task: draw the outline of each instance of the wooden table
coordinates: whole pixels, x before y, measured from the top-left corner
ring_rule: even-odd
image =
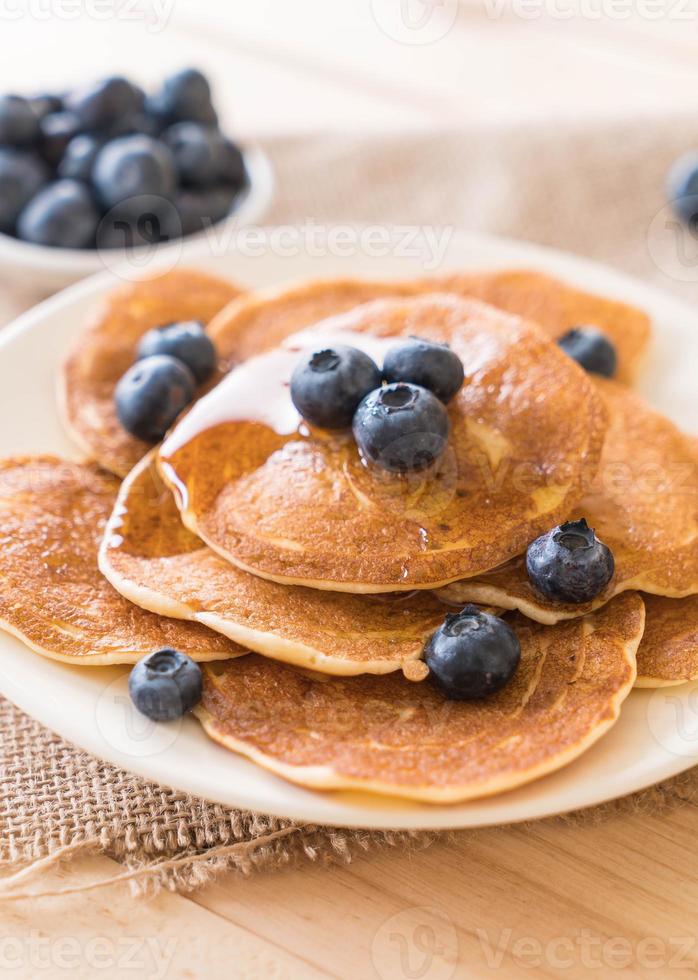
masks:
[[[349,867],[304,867],[244,880],[231,874],[190,897],[167,894],[136,906],[123,885],[74,897],[18,903],[0,910],[0,971],[12,977],[212,977],[320,977],[445,980],[451,977],[614,976],[623,967],[633,976],[689,976],[698,969],[695,858],[698,812],[689,804],[662,816],[625,815],[595,826],[548,821],[529,826],[464,833],[419,852],[390,850],[358,859]],[[243,136],[338,127],[380,130],[393,127],[541,118],[680,110],[694,105],[698,79],[691,24],[669,20],[559,20],[549,15],[527,22],[505,5],[500,16],[487,16],[478,4],[460,3],[454,24],[433,44],[409,44],[386,33],[379,1],[348,4],[330,0],[223,5],[214,0],[178,0],[165,29],[150,32],[140,21],[23,17],[3,25],[2,88],[22,89],[122,68],[147,80],[184,61],[203,64],[213,74],[226,116]],[[109,858],[95,857],[70,864],[42,881],[76,884],[120,870]],[[4,321],[25,302],[5,292],[0,299],[0,316]],[[450,14],[452,0],[441,0],[441,14]]]

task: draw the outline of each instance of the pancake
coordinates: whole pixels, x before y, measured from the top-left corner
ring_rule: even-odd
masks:
[[[0,626],[21,639],[35,651],[56,660],[85,665],[133,663],[149,652],[170,645],[198,660],[217,660],[246,653],[231,641],[197,624],[163,618],[134,606],[115,591],[100,574],[97,565],[97,551],[102,532],[115,500],[119,481],[96,466],[66,462],[52,456],[10,458],[0,463]]]
[[[177,425],[160,449],[159,465],[179,504],[184,523],[210,546],[239,567],[278,582],[349,592],[406,591],[431,587],[488,570],[521,552],[532,538],[564,517],[590,486],[598,466],[606,425],[603,404],[587,374],[530,324],[477,302],[446,295],[378,301],[330,319],[237,367]],[[399,338],[414,334],[450,344],[463,361],[466,383],[448,407],[452,431],[446,451],[436,466],[421,474],[401,476],[363,465],[351,435],[313,432],[300,419],[288,395],[288,380],[302,350],[316,350],[338,341],[362,347],[378,359]]]
[[[277,660],[335,674],[386,673],[420,658],[425,641],[440,626],[449,608],[431,593],[361,596],[282,585],[256,577],[224,561],[183,526],[171,493],[160,480],[151,455],[140,462],[123,483],[100,549],[100,570],[120,593],[143,608],[169,616],[200,622],[255,651]]]
[[[424,291],[417,285],[406,282],[379,282],[349,279],[317,280],[263,290],[241,296],[232,302],[211,321],[209,332],[223,361],[230,367],[253,356],[276,347],[293,334],[331,316],[346,312],[375,299],[417,294]]]
[[[673,599],[645,594],[646,615],[646,629],[637,655],[638,671],[636,687],[659,687],[675,685],[698,679],[698,595],[680,599]]]
[[[482,301],[536,323],[553,339],[557,339],[575,325],[595,324],[613,340],[618,356],[618,380],[629,382],[634,378],[650,337],[650,321],[645,313],[624,303],[581,291],[539,272],[519,270],[505,270],[473,274],[455,274],[408,282],[371,282],[351,279],[315,281],[258,292],[236,299],[212,321],[210,329],[222,357],[232,364],[279,345],[286,337],[323,319],[344,312],[373,299],[411,295],[427,292],[450,292]]]
[[[195,713],[211,738],[291,781],[317,789],[358,789],[433,803],[455,802],[506,791],[556,770],[576,758],[614,724],[635,677],[635,655],[643,631],[644,607],[638,595],[625,595],[586,618],[546,628],[515,616],[513,622],[522,646],[522,661],[511,683],[491,698],[477,702],[449,702],[428,682],[412,684],[400,674],[346,678],[309,675],[252,655],[228,664],[205,665],[203,698]]]
[[[612,381],[597,378],[596,384],[607,406],[610,422],[600,468],[591,491],[569,517],[583,517],[615,554],[616,573],[608,587],[593,603],[578,605],[557,604],[541,596],[528,580],[523,556],[485,575],[452,584],[441,595],[453,603],[474,602],[490,603],[506,609],[517,609],[532,619],[549,624],[584,614],[604,604],[613,596],[627,590],[640,590],[652,594],[677,598],[698,593],[698,440],[681,432],[673,423],[647,405],[639,395]]]
[[[64,365],[59,381],[59,401],[64,423],[71,436],[82,449],[105,468],[123,477],[151,447],[124,430],[117,418],[113,400],[116,383],[134,361],[137,343],[147,330],[173,321],[195,319],[207,323],[241,291],[229,282],[194,270],[178,269],[156,278],[132,283],[109,294],[97,313],[77,339]]]
[[[634,379],[650,338],[650,321],[645,313],[625,303],[584,292],[541,273],[527,270],[506,270],[472,274],[444,275],[424,282],[431,290],[450,291],[472,297],[537,323],[553,339],[557,339],[574,326],[595,325],[605,333],[614,344],[618,357],[616,380],[626,383]]]

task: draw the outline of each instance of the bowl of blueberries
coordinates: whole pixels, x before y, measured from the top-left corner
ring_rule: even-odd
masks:
[[[259,221],[272,198],[273,178],[267,157],[258,148],[240,146],[221,131],[208,80],[201,71],[189,67],[167,77],[151,94],[125,77],[113,75],[60,94],[0,95],[0,274],[20,285],[24,283],[47,293],[128,257],[140,267],[165,248],[199,252],[212,228],[228,221],[241,225]]]

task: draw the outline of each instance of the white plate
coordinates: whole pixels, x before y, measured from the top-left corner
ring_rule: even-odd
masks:
[[[211,743],[193,719],[169,725],[153,726],[132,712],[126,691],[127,668],[75,668],[40,658],[13,638],[0,633],[0,691],[38,720],[99,757],[160,783],[228,804],[305,821],[367,827],[436,828],[490,825],[540,817],[590,805],[634,791],[698,763],[698,684],[632,693],[615,728],[579,760],[563,770],[519,790],[493,798],[461,805],[433,807],[354,793],[317,793],[294,786]],[[524,244],[479,236],[453,235],[440,269],[526,265],[549,271],[590,290],[622,298],[647,310],[655,321],[655,339],[640,386],[659,408],[692,431],[696,425],[698,398],[694,367],[698,362],[698,318],[688,307],[635,281],[583,260]],[[95,299],[116,282],[112,275],[103,275],[80,284],[41,304],[0,335],[0,385],[4,410],[0,436],[0,456],[45,451],[76,456],[57,419],[53,396],[56,367]],[[310,258],[307,247],[290,248],[291,231],[282,247],[277,237],[273,250],[255,248],[256,256],[230,254],[207,260],[206,267],[252,285],[274,284],[289,279],[357,274],[375,278],[423,274],[426,253],[402,243],[396,254],[376,258],[376,248],[360,230],[354,237],[359,247],[347,244],[352,234],[345,229],[341,256],[318,253],[316,231]]]

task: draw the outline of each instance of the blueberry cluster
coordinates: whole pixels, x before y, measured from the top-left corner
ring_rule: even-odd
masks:
[[[194,233],[225,217],[249,183],[240,149],[220,132],[208,81],[197,69],[186,69],[166,78],[158,92],[149,95],[125,77],[113,76],[62,95],[0,96],[0,231],[39,245],[82,249],[150,245]]]
[[[448,346],[414,338],[387,350],[382,372],[369,356],[357,348],[339,345],[316,352],[302,359],[292,375],[290,388],[292,401],[300,413],[310,424],[326,429],[337,430],[352,427],[354,437],[364,459],[390,472],[403,473],[420,471],[432,465],[445,451],[450,425],[445,405],[457,392],[463,383],[464,373],[461,361]]]
[[[214,373],[217,361],[215,347],[199,321],[185,321],[151,329],[143,336],[137,349],[137,360],[120,379],[115,388],[115,406],[120,423],[131,434],[147,442],[154,443],[160,441],[182,411],[194,398],[197,385],[207,381]]]

